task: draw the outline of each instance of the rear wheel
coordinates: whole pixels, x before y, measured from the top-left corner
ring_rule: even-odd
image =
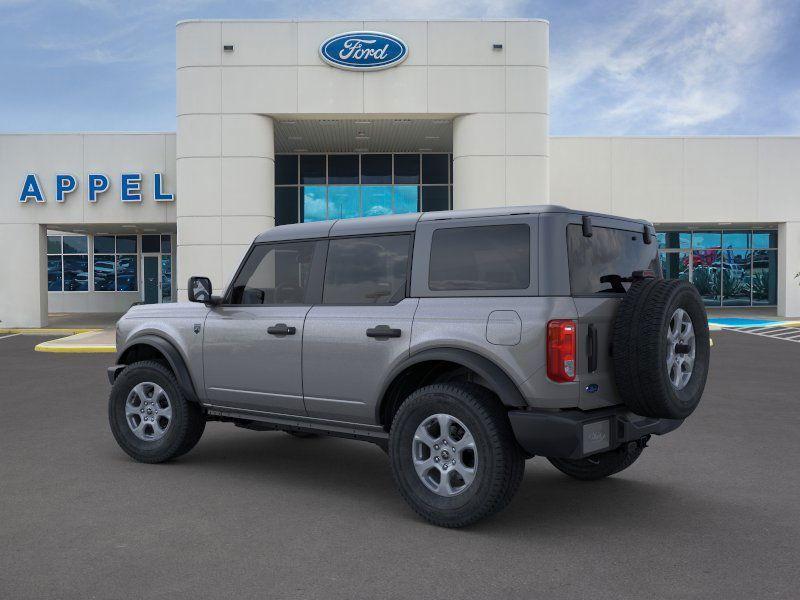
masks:
[[[127,366],[116,379],[109,398],[109,421],[112,433],[120,447],[130,456],[139,462],[158,463],[179,457],[193,448],[202,436],[205,426],[205,418],[200,406],[187,400],[183,395],[172,372],[162,364],[154,361],[143,361]]]
[[[620,472],[632,465],[639,457],[646,446],[646,438],[638,441],[628,443],[617,449],[579,459],[548,458],[551,464],[560,471],[574,478],[587,481],[601,479]]]
[[[401,494],[414,511],[433,524],[445,527],[461,527],[471,524],[504,508],[510,501],[520,484],[524,471],[524,459],[515,439],[503,407],[492,393],[480,386],[464,383],[430,385],[416,391],[402,404],[392,424],[389,442],[389,455],[394,477]]]

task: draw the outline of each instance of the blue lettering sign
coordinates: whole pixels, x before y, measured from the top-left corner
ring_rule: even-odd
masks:
[[[24,182],[22,191],[19,198],[19,203],[26,203],[29,199],[33,199],[38,203],[44,203],[46,200],[41,190],[36,174],[27,174]]]
[[[170,202],[174,200],[174,195],[170,193],[168,194],[162,191],[162,173],[154,173],[154,188],[153,195],[154,201],[159,202]]]
[[[88,176],[88,183],[87,187],[88,195],[88,202],[95,203],[99,194],[108,190],[109,186],[109,180],[107,176],[102,174],[90,173]]]
[[[126,173],[121,175],[120,197],[122,202],[141,202],[141,181],[142,177],[140,173]]]
[[[390,34],[368,31],[347,32],[330,38],[321,44],[319,51],[323,60],[334,67],[353,70],[377,70],[395,66],[406,59],[408,52],[408,47],[402,40]]]
[[[56,177],[56,202],[65,202],[66,194],[73,192],[77,189],[77,181],[74,176],[67,174],[58,174]]]

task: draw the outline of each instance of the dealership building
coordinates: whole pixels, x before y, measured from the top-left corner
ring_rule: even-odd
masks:
[[[785,316],[800,316],[800,208],[800,137],[550,137],[548,131],[548,23],[540,20],[461,20],[455,21],[188,21],[177,24],[177,132],[131,133],[0,134],[0,327],[45,326],[49,313],[122,312],[135,302],[169,302],[183,299],[189,275],[209,275],[216,289],[226,286],[254,236],[268,228],[288,223],[410,212],[551,203],[580,209],[648,219],[656,224],[665,276],[692,279],[709,306],[768,309]]]

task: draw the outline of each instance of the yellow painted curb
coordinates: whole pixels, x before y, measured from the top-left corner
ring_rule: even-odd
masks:
[[[35,346],[34,350],[38,352],[61,353],[116,353],[116,345],[86,345],[82,346],[74,345],[51,345],[47,342],[44,342]]]
[[[52,328],[0,328],[0,335],[5,334],[41,335],[74,335],[82,333],[93,333],[102,331],[102,329],[88,328],[90,329],[80,329],[70,328],[66,329]]]

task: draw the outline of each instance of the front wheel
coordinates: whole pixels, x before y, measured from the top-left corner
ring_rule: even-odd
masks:
[[[394,478],[401,494],[414,511],[434,525],[452,528],[466,526],[499,511],[507,505],[518,488],[524,473],[524,459],[515,439],[506,414],[495,395],[480,386],[464,383],[427,385],[413,393],[401,406],[392,424],[389,441],[389,454]]]
[[[172,372],[162,364],[154,361],[143,361],[127,366],[118,376],[112,388],[109,400],[109,421],[111,430],[119,446],[130,456],[139,462],[158,463],[179,457],[193,448],[202,436],[205,426],[205,418],[200,406],[187,400],[183,395]]]

